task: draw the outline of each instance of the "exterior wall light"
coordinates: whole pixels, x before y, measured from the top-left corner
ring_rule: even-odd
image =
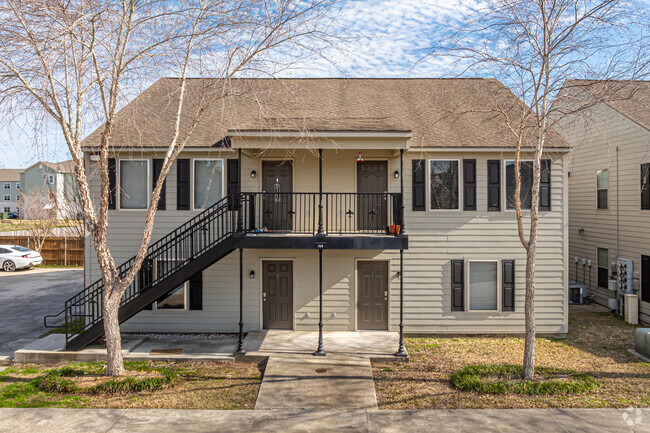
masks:
[[[254,170],[252,170],[250,174],[251,179],[252,178],[255,178],[256,176],[256,171]]]
[[[400,176],[400,174],[398,170],[395,170],[394,174],[394,178],[398,179]]]
[[[252,279],[256,278],[255,277],[255,273],[254,270],[251,270],[249,274],[249,278]]]

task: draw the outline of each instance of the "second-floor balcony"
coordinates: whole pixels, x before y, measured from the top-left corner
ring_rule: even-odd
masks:
[[[247,234],[295,234],[318,235],[367,235],[371,234],[399,236],[403,232],[404,224],[403,217],[402,194],[385,192],[373,193],[356,193],[280,192],[242,192],[241,197],[241,231]]]

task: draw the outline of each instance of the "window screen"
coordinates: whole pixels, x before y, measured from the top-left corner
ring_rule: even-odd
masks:
[[[497,310],[497,262],[469,262],[469,304],[470,310]]]
[[[148,161],[144,160],[120,160],[120,207],[123,209],[146,209],[148,200]]]
[[[520,161],[520,170],[521,180],[520,197],[522,209],[531,209],[532,195],[533,171],[533,161]],[[515,168],[515,161],[506,161],[505,164],[506,188],[506,209],[515,209],[515,191],[516,187]]]
[[[204,209],[214,204],[223,197],[223,162],[220,160],[194,160],[194,209]]]
[[[431,198],[430,209],[459,209],[459,162],[456,160],[430,160],[430,184]]]

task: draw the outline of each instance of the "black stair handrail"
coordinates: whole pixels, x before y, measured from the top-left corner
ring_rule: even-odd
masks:
[[[237,213],[241,209],[240,205],[233,206],[228,197],[228,195],[149,246],[140,271],[126,290],[120,302],[121,307],[134,300],[144,291],[152,287],[187,265],[192,260],[234,233],[236,229]],[[102,278],[65,301],[65,321],[66,343],[103,320],[102,304],[104,287]],[[117,267],[117,273],[123,278],[135,262],[135,256]],[[156,262],[163,261],[168,263],[162,270],[156,268]]]

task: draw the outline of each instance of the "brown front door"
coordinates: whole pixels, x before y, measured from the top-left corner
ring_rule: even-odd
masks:
[[[263,283],[262,287],[263,305],[263,329],[293,329],[292,323],[293,305],[292,301],[293,293],[293,282],[292,261],[263,261]]]
[[[358,329],[363,330],[388,330],[388,263],[384,261],[357,261],[358,279]]]
[[[383,193],[387,192],[387,161],[365,161],[357,163],[357,192],[359,193],[357,207],[357,222],[359,230],[374,231],[381,231],[385,230],[387,223],[387,196]],[[373,193],[371,194],[362,194],[364,193]]]
[[[262,189],[265,193],[262,198],[262,210],[263,226],[272,231],[291,231],[292,227],[292,205],[293,201],[292,194],[292,166],[290,162],[286,161],[262,161],[262,172],[263,180]]]

